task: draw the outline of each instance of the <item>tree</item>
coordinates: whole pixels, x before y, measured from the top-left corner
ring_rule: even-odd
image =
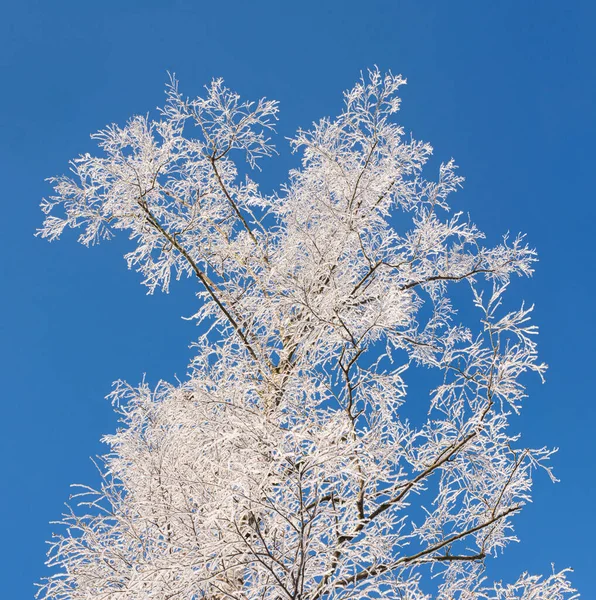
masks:
[[[274,101],[245,102],[215,79],[203,98],[185,99],[173,77],[158,120],[135,116],[123,128],[113,125],[95,135],[102,156],[84,155],[72,162],[72,176],[52,179],[56,194],[41,204],[47,216],[39,235],[53,241],[68,227],[81,229],[79,241],[88,246],[125,229],[136,245],[124,258],[141,273],[150,292],[169,287],[172,275],[197,279],[199,304],[195,319],[210,325],[198,342],[188,381],[178,385],[138,386],[117,382],[112,398],[122,418],[121,429],[105,438],[111,450],[101,461],[101,486],[81,489],[80,504],[62,517],[65,530],[54,539],[47,563],[58,572],[41,585],[38,597],[50,599],[268,599],[315,600],[352,598],[558,600],[577,598],[563,571],[543,578],[523,574],[514,585],[488,584],[484,574],[487,562],[514,540],[513,521],[530,498],[533,470],[549,468],[550,449],[522,448],[509,423],[526,398],[522,378],[529,371],[542,377],[546,366],[538,361],[530,307],[506,308],[506,292],[513,276],[531,276],[536,255],[521,236],[487,247],[482,233],[460,213],[449,216],[448,196],[463,183],[452,160],[440,166],[437,182],[422,177],[433,148],[407,137],[394,121],[402,78],[372,70],[347,93],[340,117],[318,121],[310,131],[299,131],[290,144],[303,158],[276,195],[266,196],[233,160],[244,157],[251,168],[275,150],[268,139],[279,110]],[[424,368],[429,384],[427,415],[420,418],[423,395],[407,396],[407,368]]]

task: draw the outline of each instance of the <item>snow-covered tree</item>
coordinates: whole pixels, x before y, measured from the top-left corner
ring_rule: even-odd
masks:
[[[72,162],[72,175],[53,179],[54,195],[42,203],[46,218],[40,235],[53,241],[68,227],[80,229],[79,242],[90,246],[124,229],[135,244],[125,260],[141,273],[150,292],[169,289],[172,277],[196,279],[198,303],[195,318],[205,325],[185,384],[132,387],[118,382],[112,397],[123,423],[117,432],[104,438],[111,450],[102,459],[100,485],[80,488],[79,502],[63,516],[63,530],[52,543],[48,562],[54,573],[40,586],[40,599],[109,599],[326,600],[379,598],[461,600],[567,600],[577,597],[563,570],[544,578],[522,574],[514,584],[489,583],[486,567],[514,539],[513,524],[530,497],[534,470],[549,470],[550,449],[522,447],[509,422],[523,408],[525,373],[543,374],[546,366],[538,361],[530,306],[507,307],[506,292],[514,276],[531,276],[536,255],[520,235],[486,247],[483,234],[461,213],[449,214],[449,195],[463,183],[452,160],[442,165],[434,180],[422,175],[433,148],[408,137],[395,121],[403,78],[372,70],[345,94],[344,109],[336,119],[322,119],[290,142],[302,161],[275,195],[265,195],[245,173],[274,151],[269,139],[279,109],[274,101],[244,102],[216,79],[201,98],[186,99],[172,78],[159,117],[134,116],[124,127],[113,125],[94,135],[101,154],[81,156]],[[423,369],[430,389],[407,391],[408,370]]]

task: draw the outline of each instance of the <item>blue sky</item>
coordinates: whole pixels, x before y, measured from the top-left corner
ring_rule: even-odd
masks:
[[[94,468],[88,457],[105,451],[98,439],[117,425],[109,403],[103,399],[115,378],[138,382],[146,372],[150,382],[184,376],[195,328],[179,316],[193,313],[193,287],[187,282],[173,287],[171,295],[146,296],[137,274],[128,272],[121,256],[127,245],[124,239],[89,250],[75,244],[73,235],[52,246],[32,236],[41,219],[38,203],[50,190],[44,178],[65,172],[69,158],[93,149],[88,134],[111,122],[124,122],[132,113],[146,113],[162,102],[167,70],[178,73],[184,93],[195,94],[214,76],[224,76],[228,85],[249,99],[264,96],[280,100],[279,157],[264,164],[263,185],[273,188],[294,162],[283,137],[340,108],[341,92],[355,81],[360,71],[375,64],[408,77],[400,119],[416,137],[433,143],[438,159],[455,158],[466,178],[465,189],[457,195],[457,208],[468,211],[493,242],[505,231],[524,231],[541,256],[535,278],[515,284],[519,294],[535,304],[542,356],[550,366],[546,385],[532,384],[530,400],[518,422],[525,444],[561,447],[553,463],[561,482],[552,486],[546,476],[536,476],[535,501],[515,522],[522,542],[507,549],[498,571],[512,580],[521,569],[547,573],[551,564],[575,567],[573,580],[587,599],[596,593],[593,540],[596,536],[594,353],[594,163],[596,68],[596,2],[576,0],[454,1],[285,2],[111,1],[97,2],[6,0],[0,8],[0,155],[3,209],[1,233],[0,360],[3,367],[0,513],[3,519],[0,557],[3,573],[0,596],[14,600],[33,596],[33,583],[44,575],[45,542],[74,482],[95,482]]]

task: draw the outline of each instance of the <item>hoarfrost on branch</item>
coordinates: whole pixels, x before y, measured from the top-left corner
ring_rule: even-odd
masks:
[[[326,600],[380,598],[427,599],[429,576],[439,600],[566,600],[577,597],[562,570],[544,578],[523,574],[514,585],[489,584],[484,567],[514,539],[513,521],[530,499],[533,470],[548,469],[552,450],[521,447],[510,427],[511,416],[523,408],[525,372],[544,373],[545,366],[538,361],[530,307],[505,308],[505,295],[513,276],[530,276],[537,256],[520,235],[486,247],[483,234],[462,213],[450,214],[449,196],[463,183],[452,160],[442,165],[435,180],[422,175],[433,148],[409,138],[395,121],[403,78],[372,70],[345,94],[343,112],[335,119],[323,119],[290,141],[303,160],[276,194],[264,196],[255,182],[242,174],[275,151],[269,138],[279,111],[274,101],[245,102],[215,79],[202,98],[185,99],[173,77],[167,88],[167,101],[156,121],[137,115],[123,127],[113,125],[94,135],[102,153],[73,160],[71,176],[53,178],[54,195],[41,204],[47,216],[39,234],[53,241],[67,228],[77,228],[81,244],[92,245],[124,229],[135,244],[125,260],[140,272],[149,291],[169,288],[173,276],[197,279],[197,321],[208,324],[184,384],[157,386],[117,384],[112,397],[122,416],[122,428],[105,438],[111,450],[102,460],[99,488],[80,487],[78,506],[64,514],[62,532],[53,539],[48,562],[55,573],[40,586],[41,599],[251,599]],[[424,367],[433,386],[429,396],[406,393],[406,368]],[[428,414],[418,421],[410,416],[426,401]],[[463,287],[456,298],[470,307],[457,311],[453,291]]]

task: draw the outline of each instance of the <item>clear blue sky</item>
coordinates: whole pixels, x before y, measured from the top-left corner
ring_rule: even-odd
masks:
[[[573,579],[587,599],[596,595],[594,547],[596,536],[595,402],[594,219],[596,4],[591,0],[411,1],[309,1],[291,2],[111,1],[96,2],[5,0],[0,8],[0,169],[2,181],[0,361],[2,365],[1,495],[0,597],[16,600],[32,597],[34,581],[44,574],[45,541],[69,494],[69,483],[96,481],[89,457],[105,450],[97,440],[116,426],[106,395],[117,377],[136,382],[147,372],[150,382],[184,375],[195,328],[179,317],[193,312],[192,286],[175,285],[172,294],[148,297],[122,259],[124,239],[89,250],[75,244],[73,235],[52,246],[32,236],[41,221],[38,202],[49,189],[43,178],[65,172],[69,158],[93,149],[88,134],[111,122],[122,122],[133,113],[146,113],[162,102],[167,69],[178,73],[184,93],[195,94],[214,76],[223,76],[231,87],[250,99],[264,95],[281,100],[280,157],[265,164],[264,185],[273,186],[293,162],[282,136],[340,109],[341,91],[353,84],[360,70],[375,64],[408,77],[401,117],[406,128],[434,145],[438,158],[455,157],[468,181],[456,201],[495,242],[503,231],[525,231],[541,258],[535,278],[516,287],[526,299],[535,302],[542,357],[551,365],[546,386],[531,385],[532,396],[518,424],[528,445],[560,446],[554,463],[561,482],[554,486],[538,474],[534,502],[516,521],[521,543],[508,548],[500,572],[513,579],[521,568],[546,573],[551,565],[576,567]]]

